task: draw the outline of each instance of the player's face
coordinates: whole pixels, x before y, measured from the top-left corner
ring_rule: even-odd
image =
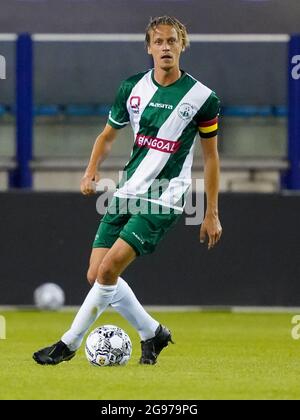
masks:
[[[150,44],[148,47],[148,53],[153,56],[154,64],[155,68],[160,68],[167,71],[175,67],[179,67],[179,61],[180,55],[182,51],[182,42],[178,35],[177,31],[174,27],[167,25],[158,25],[156,29],[151,31],[150,36]]]

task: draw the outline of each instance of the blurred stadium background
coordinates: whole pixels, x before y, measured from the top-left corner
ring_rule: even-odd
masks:
[[[198,244],[198,226],[185,226],[183,221],[163,242],[154,256],[144,257],[127,270],[125,276],[144,303],[154,305],[237,306],[300,306],[299,223],[300,197],[300,71],[296,67],[300,61],[299,0],[216,0],[212,1],[182,0],[50,0],[0,0],[0,55],[5,58],[7,78],[0,80],[0,223],[1,232],[0,256],[0,304],[27,305],[32,303],[33,290],[41,283],[49,281],[57,283],[66,291],[68,305],[80,304],[87,289],[85,279],[91,243],[99,220],[94,198],[86,199],[79,194],[79,183],[95,139],[103,127],[120,81],[152,65],[144,47],[144,29],[151,15],[173,14],[187,25],[191,40],[191,48],[182,56],[182,67],[217,92],[222,102],[221,125],[219,146],[222,171],[221,182],[220,213],[225,233],[219,246],[209,253]],[[116,179],[130,153],[132,140],[130,128],[122,131],[101,171],[102,177]],[[194,162],[194,179],[202,176],[201,149],[199,145]]]
[[[300,37],[300,0],[0,0],[0,367],[0,399],[115,399],[142,400],[163,399],[299,399],[299,340],[300,284],[299,244],[300,240]],[[116,313],[106,312],[96,324],[116,324],[127,331],[133,341],[133,357],[125,369],[96,369],[88,366],[83,348],[70,364],[64,363],[54,369],[46,369],[33,363],[31,356],[35,350],[53,342],[68,328],[74,316],[74,308],[58,312],[39,312],[32,309],[34,290],[45,282],[57,283],[65,292],[67,305],[80,305],[89,288],[86,279],[90,248],[101,216],[96,211],[96,197],[86,198],[79,193],[79,184],[95,139],[103,127],[120,81],[152,66],[144,47],[144,30],[150,16],[173,14],[186,24],[191,38],[191,48],[182,56],[182,67],[217,92],[222,102],[220,140],[221,174],[220,216],[224,231],[220,244],[211,252],[198,243],[199,226],[185,225],[184,218],[168,235],[154,254],[137,260],[123,275],[143,303],[149,306],[155,317],[171,328],[176,344],[164,351],[156,368],[138,365],[140,343],[136,331]],[[132,139],[130,129],[123,129],[110,155],[103,165],[101,175],[115,180],[130,154]],[[203,168],[200,144],[194,162],[193,178],[201,178]]]

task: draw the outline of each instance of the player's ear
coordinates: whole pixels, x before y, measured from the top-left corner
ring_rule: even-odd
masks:
[[[147,45],[147,53],[150,55],[152,55],[151,49],[150,45]]]

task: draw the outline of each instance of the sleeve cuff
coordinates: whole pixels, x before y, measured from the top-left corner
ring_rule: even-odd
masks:
[[[116,121],[110,117],[109,116],[107,123],[111,126],[116,129],[120,129],[126,126],[129,122],[129,121],[121,123],[120,123]]]

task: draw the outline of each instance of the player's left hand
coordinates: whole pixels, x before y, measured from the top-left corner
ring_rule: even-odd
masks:
[[[208,243],[208,250],[212,249],[218,242],[220,240],[222,233],[222,227],[219,219],[218,216],[214,215],[206,215],[202,223],[200,230],[200,242],[204,244],[207,236],[209,240]]]

